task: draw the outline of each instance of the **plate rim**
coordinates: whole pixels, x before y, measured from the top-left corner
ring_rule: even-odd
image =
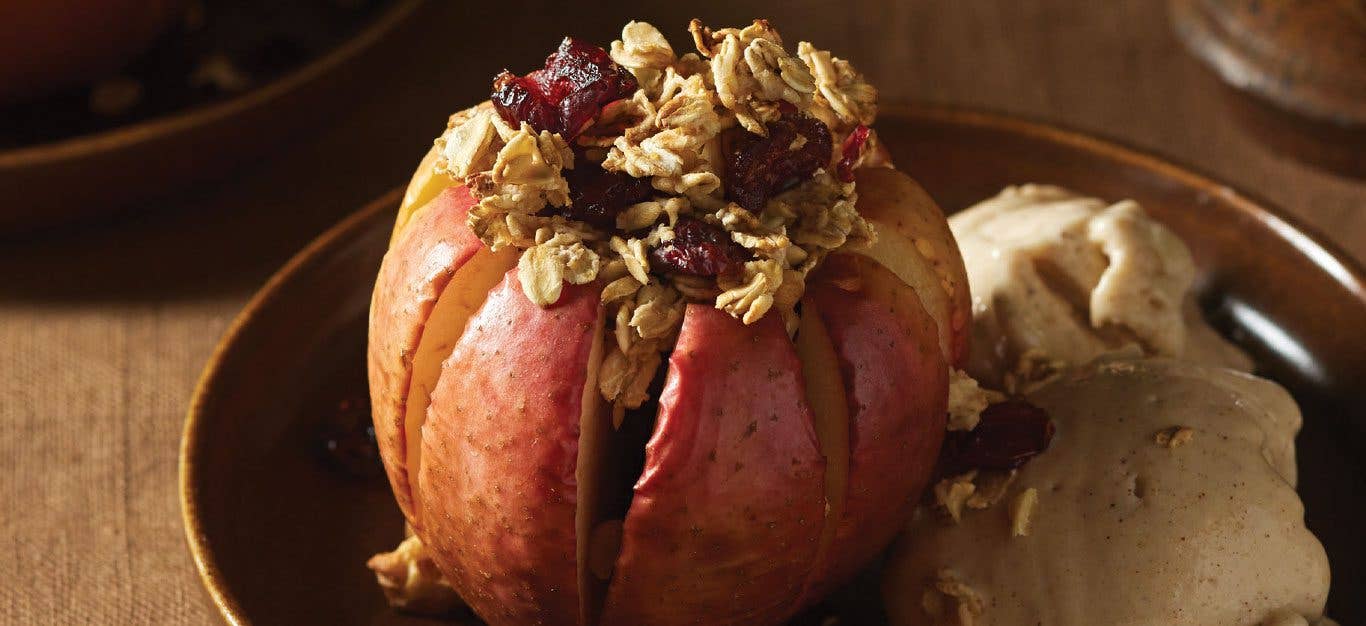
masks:
[[[286,283],[309,265],[322,259],[325,253],[351,239],[378,214],[397,208],[398,201],[402,198],[402,188],[394,188],[326,230],[289,259],[252,296],[222,334],[196,383],[183,424],[178,457],[178,488],[182,523],[191,555],[202,584],[222,617],[232,626],[245,626],[252,623],[243,614],[239,602],[227,589],[222,573],[214,558],[204,531],[196,498],[199,472],[194,451],[200,445],[206,399],[213,395],[220,371],[229,354],[239,343],[238,338],[257,318],[259,311],[278,294]]]
[[[1268,226],[1303,254],[1310,257],[1366,307],[1366,267],[1312,226],[1308,225],[1275,204],[1239,190],[1197,170],[1149,150],[1136,148],[1126,142],[1019,115],[993,112],[982,109],[932,104],[898,104],[882,106],[882,116],[925,121],[1005,132],[1044,140],[1143,169],[1220,197],[1239,212]],[[319,261],[323,255],[354,237],[359,229],[382,212],[396,209],[405,189],[397,186],[320,234],[279,268],[250,299],[227,327],[205,365],[193,391],[184,420],[179,455],[178,487],[182,521],[188,546],[202,584],[224,620],[233,626],[253,624],[229,590],[205,536],[196,500],[198,473],[194,453],[200,442],[206,399],[211,396],[223,365],[247,327],[256,322],[260,310],[279,293],[282,287],[310,264]]]

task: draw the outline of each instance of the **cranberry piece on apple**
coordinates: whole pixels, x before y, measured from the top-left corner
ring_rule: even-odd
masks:
[[[550,87],[551,98],[557,102],[562,132],[569,136],[575,136],[594,119],[606,103],[631,96],[638,87],[634,76],[611,60],[604,49],[570,38],[565,38],[557,51],[547,59],[545,80]]]
[[[651,251],[650,258],[653,264],[669,271],[698,276],[715,276],[735,270],[751,256],[743,247],[733,242],[726,232],[715,226],[694,218],[681,217],[674,228],[675,238]]]
[[[526,121],[536,130],[559,133],[568,138],[575,137],[598,116],[603,105],[632,95],[638,86],[634,76],[611,60],[605,50],[566,36],[556,52],[549,55],[543,68],[520,77],[505,70],[495,78],[491,99],[500,116],[514,126]]]
[[[648,200],[653,192],[649,179],[637,178],[621,172],[608,172],[586,158],[576,158],[576,168],[564,171],[569,187],[570,205],[559,210],[564,216],[589,223],[600,228],[609,229],[614,227],[617,214],[630,205]]]
[[[519,77],[506,70],[495,77],[491,99],[501,117],[510,124],[516,125],[524,121],[537,130],[550,130],[555,133],[559,126],[557,109],[549,100],[538,82],[531,76]]]
[[[862,154],[864,148],[870,136],[870,129],[866,126],[860,124],[847,136],[842,145],[841,152],[841,158],[837,165],[837,174],[840,181],[847,183],[854,182],[854,166]]]
[[[1044,410],[1024,400],[1014,399],[989,405],[982,413],[980,423],[973,430],[951,432],[944,449],[947,469],[955,473],[972,469],[1008,470],[1017,468],[1047,449],[1055,432],[1055,425]]]
[[[832,154],[832,138],[828,127],[818,119],[792,110],[777,121],[767,123],[768,137],[744,133],[737,134],[730,144],[725,177],[726,197],[752,212],[761,211],[769,198],[808,179],[820,168],[828,165]]]

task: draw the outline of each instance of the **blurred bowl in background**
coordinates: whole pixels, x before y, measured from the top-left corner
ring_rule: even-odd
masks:
[[[1173,29],[1191,53],[1206,66],[1228,87],[1230,110],[1246,130],[1274,150],[1338,174],[1366,178],[1366,78],[1366,0],[1168,0]]]
[[[51,47],[42,54],[68,53],[70,73],[52,73],[45,87],[59,92],[0,107],[0,239],[108,214],[214,179],[304,131],[322,126],[340,106],[367,97],[367,78],[386,69],[367,61],[381,44],[403,39],[391,36],[410,20],[424,0],[351,0],[347,2],[297,3],[191,0],[11,0],[0,2],[0,22],[21,8],[33,31],[24,33],[21,41],[5,41],[12,24],[0,24],[0,54],[29,40]],[[127,114],[102,117],[95,106],[99,87],[57,88],[120,66],[111,55],[107,64],[83,64],[93,47],[78,46],[74,35],[106,23],[139,22],[121,35],[108,35],[136,54],[135,37],[157,38],[152,21],[174,18],[183,1],[186,21],[202,20],[205,9],[222,17],[220,28],[180,43],[187,26],[173,27],[122,72],[140,78],[145,97]],[[264,70],[258,77],[242,77],[221,52],[238,46]],[[0,63],[0,76],[28,76],[43,64],[36,51],[15,69]],[[358,10],[352,24],[326,15],[326,11]],[[41,86],[23,78],[30,96]],[[62,27],[46,20],[64,20]]]
[[[10,103],[47,93],[55,89],[92,81],[118,69],[143,50],[180,15],[185,0],[8,0],[0,4],[0,77],[0,104]]]

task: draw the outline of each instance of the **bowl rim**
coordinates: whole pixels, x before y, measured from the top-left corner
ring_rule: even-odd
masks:
[[[1140,168],[1218,197],[1243,214],[1267,226],[1305,255],[1366,304],[1366,265],[1327,237],[1324,232],[1256,194],[1248,193],[1220,181],[1214,176],[1153,149],[1137,147],[1127,141],[1021,115],[948,105],[894,105],[881,106],[880,115],[913,118],[1008,132],[1035,138],[1078,149],[1111,160]]]
[[[81,158],[93,154],[123,150],[135,145],[148,143],[185,130],[230,118],[242,112],[261,107],[328,73],[364,52],[405,21],[426,0],[395,0],[394,4],[381,12],[376,18],[351,37],[318,57],[255,89],[203,106],[197,106],[101,131],[0,151],[0,173],[23,170]]]
[[[1344,286],[1366,307],[1366,267],[1324,236],[1275,205],[1239,191],[1208,176],[1149,151],[1135,148],[1122,142],[1015,115],[946,105],[907,104],[883,106],[882,116],[934,122],[1021,135],[1063,145],[1157,174],[1219,197],[1240,212],[1266,225]],[[203,585],[225,621],[234,626],[252,624],[227,586],[205,534],[196,497],[200,478],[195,452],[202,443],[206,402],[215,393],[223,363],[240,344],[239,339],[249,325],[255,323],[261,310],[282,291],[285,284],[333,249],[351,239],[381,213],[396,209],[404,191],[400,186],[377,198],[319,235],[275,272],[245,305],[223,333],[194,388],[184,422],[179,455],[178,486],[182,520],[190,553]]]

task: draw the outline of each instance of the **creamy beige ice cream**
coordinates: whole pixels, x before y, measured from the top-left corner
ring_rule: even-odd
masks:
[[[1275,383],[1226,369],[1164,359],[1104,361],[1067,371],[1030,395],[1030,400],[1051,413],[1057,432],[1049,450],[1025,464],[1001,495],[999,503],[984,509],[965,508],[957,525],[929,506],[923,507],[890,558],[883,592],[894,625],[940,624],[1086,626],[1307,624],[1320,618],[1329,588],[1329,569],[1324,549],[1304,525],[1304,511],[1296,492],[1294,437],[1302,420],[1293,399]]]
[[[1052,186],[1028,185],[1006,188],[1001,193],[949,218],[965,261],[973,298],[972,354],[967,372],[992,387],[1009,383],[1008,376],[1042,362],[1085,363],[1103,353],[1133,345],[1149,356],[1164,356],[1249,370],[1249,358],[1217,335],[1199,315],[1189,294],[1196,273],[1189,249],[1174,233],[1148,216],[1137,203],[1128,200],[1112,204]]]

